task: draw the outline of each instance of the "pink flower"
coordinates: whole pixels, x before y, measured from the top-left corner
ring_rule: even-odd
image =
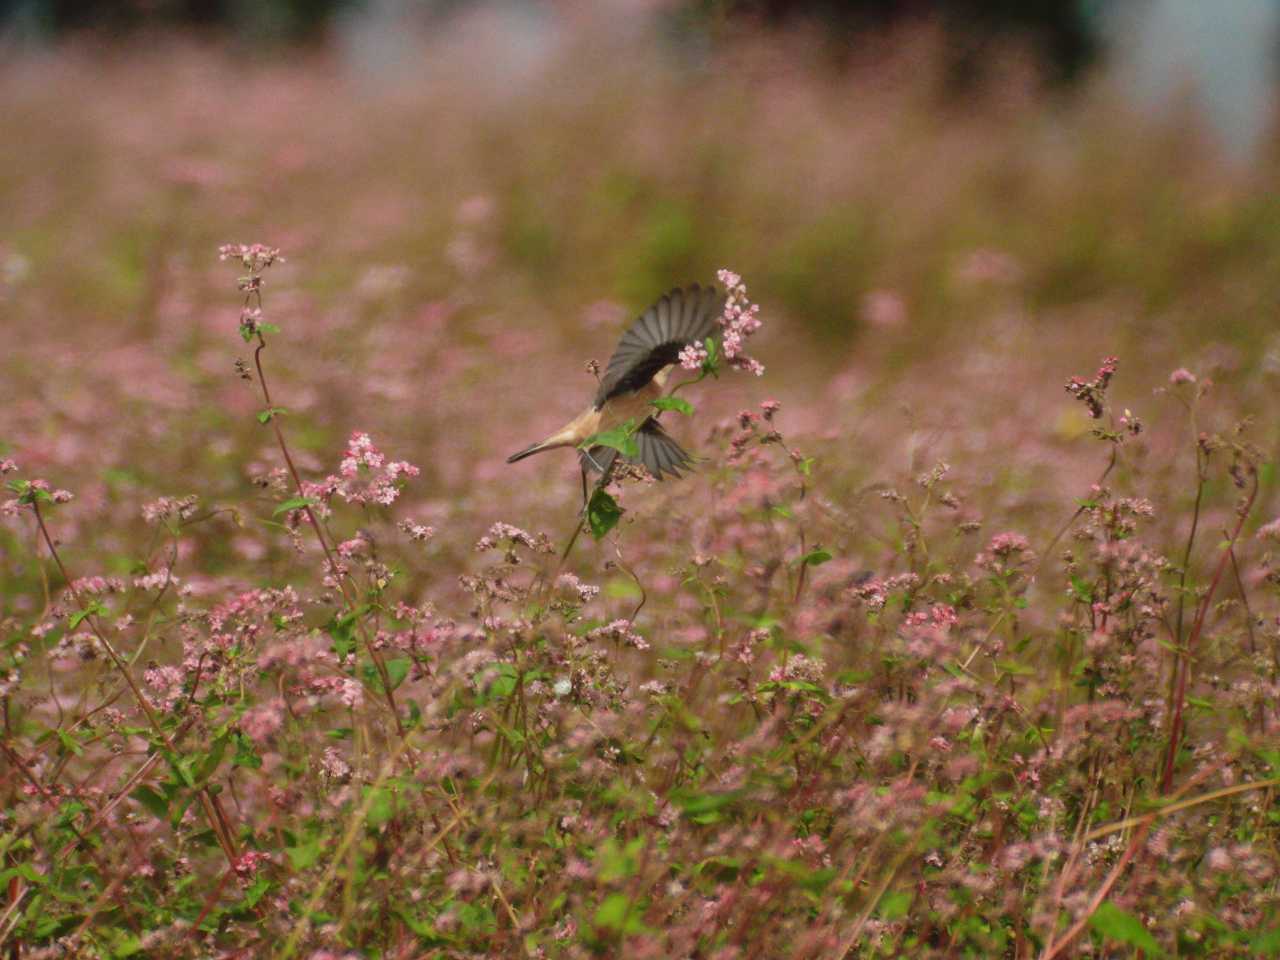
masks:
[[[408,519],[405,519],[398,522],[396,527],[408,535],[410,539],[416,542],[425,542],[435,536],[435,529],[428,525],[422,525]]]
[[[147,669],[144,674],[144,683],[154,693],[156,702],[165,710],[171,710],[180,699],[183,691],[184,677],[183,673],[179,668],[172,666],[159,666]]]
[[[239,856],[233,863],[233,868],[239,878],[243,880],[251,879],[256,873],[261,863],[270,861],[270,856],[266,853],[254,850],[249,850]]]
[[[344,781],[350,777],[352,771],[350,765],[340,756],[334,747],[326,747],[322,754],[320,764],[323,775],[337,781]]]
[[[882,329],[901,326],[907,319],[907,305],[901,295],[892,290],[873,290],[862,298],[862,319],[872,326]]]
[[[764,366],[744,353],[744,342],[762,327],[762,321],[758,318],[759,306],[748,300],[746,287],[739,274],[722,268],[717,275],[726,288],[728,296],[719,322],[723,330],[723,352],[732,367],[746,370],[758,376],[763,374]]]
[[[385,455],[375,446],[367,433],[356,431],[351,435],[337,475],[330,475],[320,482],[304,481],[302,486],[304,496],[327,503],[336,494],[348,503],[389,506],[398,498],[406,478],[420,475],[420,468],[405,461],[387,461]]]
[[[634,631],[631,621],[618,619],[604,626],[594,629],[587,633],[586,637],[588,641],[597,642],[612,642],[621,643],[642,651],[650,648],[649,643],[640,635]]]
[[[678,355],[678,361],[684,369],[692,371],[700,371],[709,354],[701,342],[684,347]]]
[[[543,534],[537,538],[520,528],[500,521],[492,524],[486,535],[476,542],[475,548],[478,553],[494,549],[505,543],[511,546],[520,545],[539,552],[550,552],[551,548]]]
[[[1169,381],[1171,385],[1191,384],[1195,383],[1197,379],[1195,375],[1185,368],[1178,368],[1171,373],[1169,377]]]
[[[283,726],[284,707],[282,699],[276,698],[250,708],[241,718],[239,724],[242,732],[256,742],[263,743]]]
[[[219,259],[224,261],[232,259],[239,260],[245,269],[256,273],[278,261],[283,262],[284,258],[280,254],[279,249],[261,244],[224,244],[219,247]]]
[[[557,580],[557,584],[564,586],[577,593],[580,603],[587,603],[600,594],[600,587],[585,583],[572,573],[563,573]]]

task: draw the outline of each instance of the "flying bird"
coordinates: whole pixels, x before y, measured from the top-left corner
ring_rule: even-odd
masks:
[[[631,421],[639,425],[633,435],[639,454],[631,460],[641,463],[658,481],[668,475],[679,477],[694,461],[660,425],[652,401],[661,396],[670,370],[685,347],[702,344],[721,333],[718,321],[727,298],[713,286],[703,287],[696,284],[671,290],[645,311],[622,336],[606,368],[594,398],[590,405],[561,429],[507,458],[509,464],[547,450],[566,447],[578,448],[590,438]],[[611,447],[597,446],[579,452],[584,476],[591,469],[607,473],[619,453]]]

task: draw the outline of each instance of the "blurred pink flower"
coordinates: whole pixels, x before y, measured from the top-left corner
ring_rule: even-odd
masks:
[[[901,295],[891,290],[873,290],[864,295],[861,305],[861,318],[870,326],[880,329],[886,329],[903,325],[907,319],[907,310],[905,301]]]

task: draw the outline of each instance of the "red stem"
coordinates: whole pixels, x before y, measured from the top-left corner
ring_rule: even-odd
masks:
[[[1175,684],[1172,719],[1161,783],[1161,793],[1167,793],[1171,790],[1176,757],[1184,727],[1183,715],[1190,670],[1191,656],[1203,630],[1208,611],[1217,588],[1233,555],[1233,550],[1258,493],[1258,479],[1256,471],[1252,471],[1252,489],[1238,513],[1237,523],[1216,567],[1207,592],[1198,605],[1196,617],[1184,648],[1178,652],[1175,667]]]

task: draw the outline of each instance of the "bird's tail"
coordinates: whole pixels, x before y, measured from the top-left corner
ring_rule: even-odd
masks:
[[[517,452],[507,458],[507,463],[514,463],[518,461],[550,448],[546,441],[539,441]]]

